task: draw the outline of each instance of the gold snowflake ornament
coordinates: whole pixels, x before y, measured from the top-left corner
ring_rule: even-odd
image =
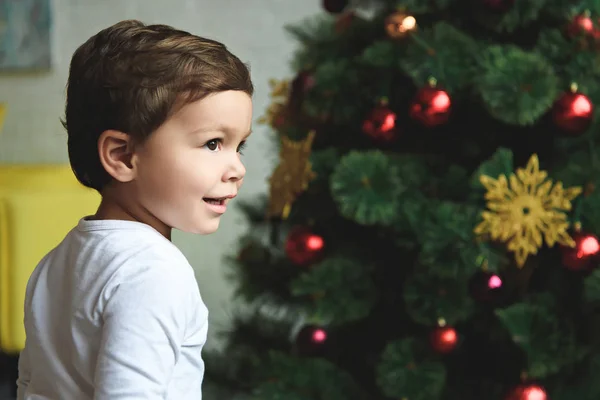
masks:
[[[291,211],[291,207],[297,196],[307,189],[308,185],[316,176],[315,172],[312,169],[310,158],[311,151],[316,132],[313,129],[302,141],[293,141],[285,136],[281,136],[280,162],[269,179],[270,187],[270,192],[269,203],[267,213],[269,217],[277,216],[286,219]]]
[[[539,161],[537,155],[533,153],[525,169],[520,168],[508,177],[501,175],[497,179],[484,175],[480,176],[480,181],[487,190],[485,197],[487,201],[487,210],[482,212],[482,222],[474,229],[474,233],[478,235],[489,234],[492,240],[497,240],[507,243],[508,250],[514,253],[516,262],[519,267],[523,267],[528,256],[537,254],[538,250],[542,245],[544,240],[550,248],[557,243],[567,246],[573,247],[575,243],[568,233],[569,224],[566,213],[571,209],[571,201],[577,197],[582,191],[582,187],[563,188],[562,182],[553,182],[547,178],[547,172],[539,170]]]
[[[290,93],[290,82],[287,80],[282,80],[270,79],[269,83],[271,90],[270,94],[271,102],[264,115],[259,118],[257,122],[261,124],[267,124],[275,128],[278,126],[282,125],[285,114],[287,103]]]

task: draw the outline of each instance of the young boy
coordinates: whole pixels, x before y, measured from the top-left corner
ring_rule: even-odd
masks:
[[[68,150],[72,169],[81,183],[100,192],[102,201],[95,215],[83,218],[61,243],[40,261],[28,283],[25,304],[26,345],[19,360],[18,399],[85,400],[153,399],[200,400],[204,366],[200,353],[207,336],[207,311],[200,296],[191,266],[170,240],[172,228],[200,234],[214,233],[229,201],[238,194],[245,172],[239,153],[251,131],[253,87],[247,67],[222,44],[162,25],[145,25],[137,21],[124,21],[99,32],[77,49],[71,61],[64,126],[68,133]]]

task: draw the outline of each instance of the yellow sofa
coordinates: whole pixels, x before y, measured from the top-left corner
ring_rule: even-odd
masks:
[[[25,334],[23,326],[23,307],[26,285],[31,273],[42,257],[62,240],[69,230],[73,228],[81,217],[95,212],[101,197],[93,190],[86,188],[77,181],[68,165],[0,165],[0,350],[6,353],[17,353],[23,348],[25,341]]]

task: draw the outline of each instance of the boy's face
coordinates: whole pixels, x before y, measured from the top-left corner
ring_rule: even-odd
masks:
[[[221,215],[225,212],[227,205],[240,189],[246,170],[242,162],[240,151],[251,131],[252,117],[252,102],[250,96],[240,91],[227,91],[211,95],[199,101],[187,105],[170,118],[137,149],[132,160],[137,170],[133,183],[135,195],[140,206],[165,226],[157,228],[175,228],[189,233],[208,234],[217,230]]]

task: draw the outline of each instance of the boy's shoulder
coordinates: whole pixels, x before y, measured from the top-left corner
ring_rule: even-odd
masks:
[[[195,295],[199,290],[196,282],[194,270],[182,252],[172,243],[151,227],[137,222],[123,221],[85,221],[78,225],[74,233],[82,243],[77,256],[82,262],[80,279],[87,281],[82,286],[97,288],[106,300],[114,294],[117,289],[134,293],[145,291],[147,295],[151,292],[159,290],[167,296]]]
[[[124,280],[129,276],[152,272],[160,274],[162,270],[173,275],[181,275],[187,278],[193,275],[193,270],[184,254],[171,242],[165,238],[157,231],[145,224],[131,221],[82,220],[75,229],[76,241],[80,242],[80,247],[76,251],[84,258],[102,265],[102,269],[106,269],[108,273],[112,273]]]

